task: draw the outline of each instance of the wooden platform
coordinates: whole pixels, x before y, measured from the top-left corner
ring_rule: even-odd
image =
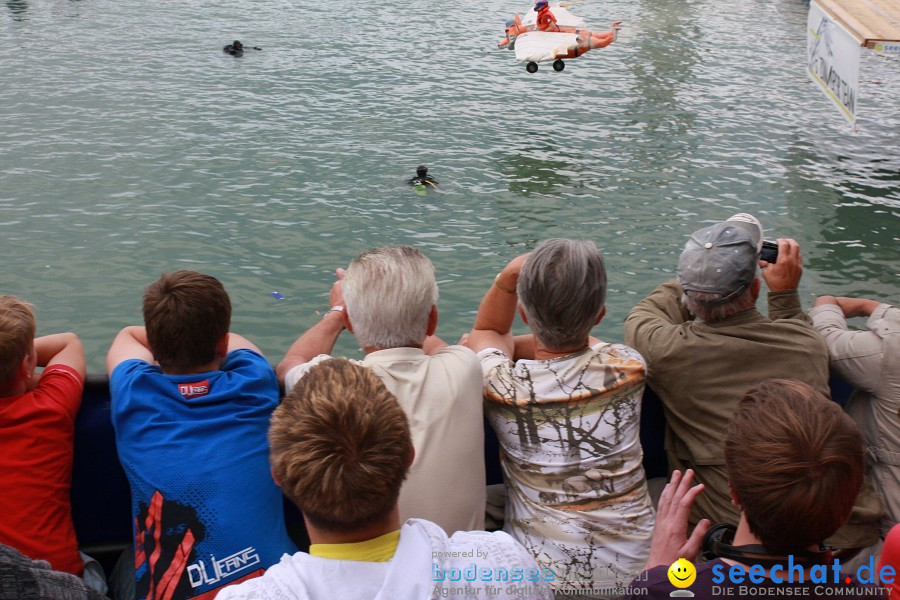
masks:
[[[859,41],[861,46],[874,49],[878,43],[900,43],[900,0],[814,0],[824,11],[836,21],[842,24]]]

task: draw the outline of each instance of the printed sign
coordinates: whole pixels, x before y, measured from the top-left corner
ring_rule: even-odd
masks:
[[[829,17],[814,0],[810,5],[807,26],[808,72],[810,76],[836,105],[851,124],[855,123],[858,106],[859,76],[859,68],[861,47],[858,41],[841,25]]]

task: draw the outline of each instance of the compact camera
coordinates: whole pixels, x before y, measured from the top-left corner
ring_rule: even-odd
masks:
[[[777,262],[778,252],[778,242],[770,241],[763,240],[762,246],[759,259],[769,263],[773,263]]]

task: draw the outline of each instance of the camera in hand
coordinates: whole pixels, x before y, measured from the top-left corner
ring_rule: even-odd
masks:
[[[759,259],[771,263],[777,262],[778,252],[778,242],[763,240],[762,246]]]

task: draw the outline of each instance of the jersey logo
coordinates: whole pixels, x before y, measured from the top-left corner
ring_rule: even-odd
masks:
[[[184,397],[189,399],[192,398],[205,396],[209,394],[210,388],[210,384],[208,379],[206,379],[201,381],[188,383],[182,383],[178,384],[178,390]]]

